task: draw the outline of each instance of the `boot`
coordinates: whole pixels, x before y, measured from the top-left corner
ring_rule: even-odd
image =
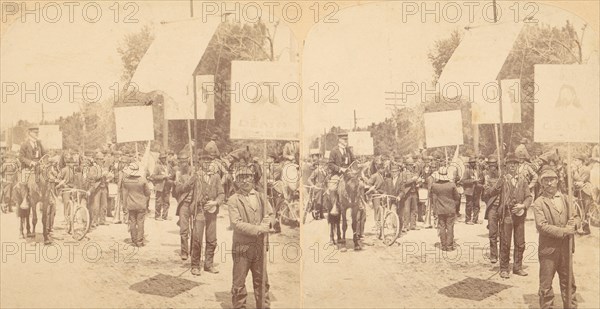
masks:
[[[361,247],[358,235],[355,235],[353,238],[354,245],[354,249],[355,251],[359,251],[362,250],[362,247]]]

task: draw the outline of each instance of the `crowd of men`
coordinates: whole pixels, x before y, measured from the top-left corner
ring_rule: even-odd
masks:
[[[247,296],[245,284],[248,271],[252,272],[257,308],[269,307],[269,286],[262,254],[257,248],[264,248],[267,234],[282,231],[276,215],[282,200],[290,197],[286,186],[272,185],[271,196],[267,197],[264,185],[262,164],[256,157],[252,158],[247,148],[222,155],[217,146],[217,136],[213,135],[208,143],[194,152],[194,143],[188,144],[179,152],[161,151],[152,169],[147,166],[139,153],[124,152],[108,147],[83,154],[73,151],[47,151],[38,138],[39,127],[33,126],[28,129],[28,137],[21,145],[19,153],[7,152],[2,154],[2,195],[0,199],[3,213],[15,212],[20,220],[19,234],[21,238],[34,238],[36,234],[37,214],[42,213],[42,232],[45,244],[53,244],[56,209],[57,205],[64,204],[65,223],[71,221],[73,194],[63,188],[84,190],[90,217],[90,234],[100,226],[109,225],[108,217],[113,217],[112,224],[128,224],[132,246],[145,247],[144,223],[147,216],[151,216],[150,199],[153,190],[155,199],[154,220],[159,221],[171,221],[169,214],[171,197],[177,201],[175,212],[180,233],[180,258],[184,261],[191,259],[191,273],[199,277],[203,270],[207,273],[219,273],[213,262],[217,241],[217,217],[221,207],[226,207],[229,213],[234,253],[232,300],[234,308],[244,308]],[[282,155],[271,155],[286,164],[297,162],[299,154],[297,142],[288,142],[283,148]],[[281,164],[270,164],[266,170],[270,182],[281,183],[282,173]],[[204,262],[201,266],[202,244],[205,240]]]
[[[480,212],[481,201],[485,204],[484,218],[487,222],[490,246],[490,262],[494,264],[500,262],[500,277],[509,279],[510,249],[513,242],[514,250],[512,274],[519,276],[528,276],[521,265],[525,248],[525,220],[528,212],[533,213],[539,233],[540,284],[539,295],[541,308],[551,308],[553,304],[552,279],[558,273],[565,308],[576,308],[575,281],[571,278],[571,299],[566,298],[569,242],[575,234],[590,234],[588,213],[592,207],[598,208],[600,191],[590,181],[592,166],[600,163],[597,144],[592,150],[591,154],[577,153],[570,163],[559,157],[557,152],[549,152],[533,157],[529,155],[526,138],[500,161],[496,155],[469,157],[466,164],[457,164],[456,160],[447,160],[438,151],[429,156],[423,151],[404,156],[379,155],[370,157],[354,158],[345,133],[339,133],[339,145],[331,150],[328,158],[323,158],[318,150],[311,153],[312,170],[307,183],[313,188],[318,188],[315,200],[315,217],[320,220],[327,213],[331,243],[340,243],[339,210],[344,209],[338,192],[338,183],[350,180],[347,171],[355,161],[360,170],[359,177],[364,192],[380,193],[396,197],[395,204],[402,232],[419,229],[416,223],[429,221],[423,217],[429,205],[440,240],[441,249],[447,251],[455,250],[454,226],[460,216],[461,202],[464,194],[465,206],[464,223],[470,225],[482,223]],[[582,210],[583,219],[567,198],[567,163],[571,164],[574,191]],[[371,198],[375,219],[379,218],[378,209],[380,198]],[[355,237],[355,250],[361,250],[360,242]]]

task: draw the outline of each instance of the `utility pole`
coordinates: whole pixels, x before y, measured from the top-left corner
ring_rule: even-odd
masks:
[[[357,121],[356,110],[354,110],[354,130],[358,129],[357,128]]]
[[[498,137],[499,135],[498,155],[498,159],[500,170],[501,171],[502,162],[503,154],[503,119],[502,100],[502,96],[501,81],[498,77],[497,81],[498,83],[498,95],[499,103],[498,101],[499,113],[499,132]],[[493,5],[494,23],[498,22],[497,15],[496,0],[493,0]]]

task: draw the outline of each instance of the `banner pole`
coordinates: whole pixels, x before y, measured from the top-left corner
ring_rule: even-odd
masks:
[[[571,215],[570,210],[573,203],[573,188],[572,171],[571,166],[572,162],[571,143],[567,143],[567,175],[568,197],[568,206],[566,210],[567,212],[567,220],[569,220]],[[569,235],[568,238],[568,263],[568,276],[566,292],[566,299],[570,307],[572,296],[572,288],[571,290],[572,283],[573,265],[572,261],[573,241],[573,235]]]

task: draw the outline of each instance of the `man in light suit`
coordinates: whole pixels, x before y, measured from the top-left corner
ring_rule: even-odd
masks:
[[[576,232],[576,226],[580,223],[580,219],[574,206],[567,202],[567,198],[558,190],[558,175],[552,168],[545,168],[541,173],[539,180],[543,191],[541,196],[536,199],[533,208],[537,229],[539,233],[539,243],[538,256],[540,265],[539,280],[539,301],[541,309],[552,308],[554,296],[552,285],[554,274],[558,272],[563,303],[563,308],[577,308],[577,301],[575,297],[576,289],[574,277],[571,272],[571,294],[568,300],[566,293],[569,278],[569,260],[571,256],[569,249],[569,242],[573,240],[573,236]]]

